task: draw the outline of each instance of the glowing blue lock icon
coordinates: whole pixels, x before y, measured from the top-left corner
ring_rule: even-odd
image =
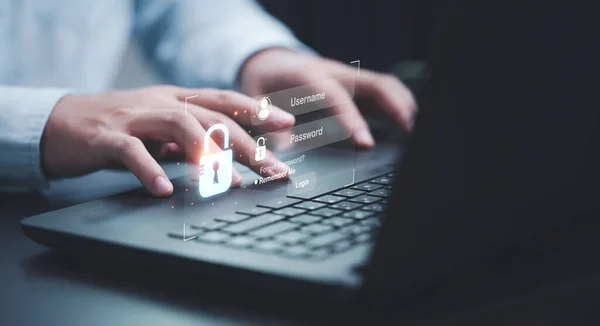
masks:
[[[229,132],[227,128],[224,124],[215,124],[208,129],[205,135],[203,152],[204,150],[204,154],[200,160],[200,166],[202,173],[199,178],[199,191],[201,196],[205,198],[227,191],[230,187],[232,180],[232,175],[233,153],[229,146]],[[208,147],[212,133],[217,130],[221,130],[223,134],[224,145],[223,150],[212,154],[208,154]]]

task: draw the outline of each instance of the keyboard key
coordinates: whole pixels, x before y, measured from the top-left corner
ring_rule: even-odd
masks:
[[[333,218],[326,219],[323,223],[323,224],[332,225],[338,227],[340,227],[351,223],[355,220],[349,218],[339,217],[331,217]]]
[[[203,231],[197,229],[193,229],[188,225],[186,225],[185,232],[185,234],[184,233],[183,226],[182,226],[171,231],[167,233],[169,237],[175,238],[176,239],[183,240],[185,235],[185,240],[186,239],[190,239],[188,238],[196,236]]]
[[[396,178],[398,177],[396,172],[390,172],[392,173],[388,173],[387,176],[391,178]]]
[[[297,246],[292,246],[285,249],[282,253],[286,256],[295,258],[299,258],[303,257],[309,253],[309,249],[305,247],[300,245],[295,245]]]
[[[299,228],[297,224],[285,221],[281,221],[274,224],[269,225],[253,231],[250,234],[261,238],[273,236],[273,235],[294,229],[295,228]]]
[[[363,210],[372,211],[380,213],[384,212],[386,210],[386,206],[378,203],[374,204],[373,204],[365,206],[362,208],[361,209]]]
[[[251,207],[249,208],[245,208],[237,210],[236,212],[241,214],[250,215],[258,215],[266,213],[271,211],[271,209],[262,207]]]
[[[302,227],[301,231],[305,233],[314,234],[319,234],[333,230],[333,227],[328,225],[318,224],[312,224]]]
[[[238,214],[232,213],[233,214],[228,214],[215,218],[215,220],[231,223],[236,223],[249,218],[249,216],[247,215]]]
[[[306,245],[312,248],[316,248],[328,245],[340,240],[348,238],[349,237],[345,234],[340,232],[333,232],[325,234],[309,239],[306,243]]]
[[[197,240],[203,242],[215,243],[219,243],[224,241],[230,237],[230,235],[229,234],[218,231],[209,231],[211,232],[202,233],[197,236]]]
[[[302,201],[300,200],[287,197],[282,197],[284,198],[278,198],[264,202],[265,203],[258,204],[258,206],[270,208],[275,209],[279,209],[284,207],[293,205],[298,203]]]
[[[364,226],[353,224],[355,225],[348,225],[343,227],[338,230],[341,232],[350,235],[355,235],[355,236],[369,231],[371,229],[369,228]]]
[[[314,223],[321,220],[323,218],[322,217],[311,215],[304,214],[293,217],[289,221],[291,222],[303,224],[307,224]]]
[[[307,211],[306,210],[297,208],[289,207],[287,207],[285,208],[273,211],[272,213],[275,214],[287,216],[289,217],[298,215],[303,213]]]
[[[284,216],[280,215],[271,214],[267,213],[267,214],[260,215],[236,224],[229,225],[222,230],[224,231],[234,233],[244,233],[249,231],[271,223],[276,222],[285,218]]]
[[[336,203],[345,199],[344,197],[330,195],[326,195],[314,199],[314,201],[322,202],[331,204]]]
[[[333,195],[341,196],[346,197],[355,197],[363,194],[366,192],[362,191],[353,189],[344,189],[333,193]]]
[[[283,250],[283,246],[275,241],[268,240],[266,241],[261,241],[254,245],[254,249],[265,252],[275,252]]]
[[[191,227],[196,229],[215,230],[227,225],[227,223],[216,221],[212,219],[207,219],[209,220],[206,220],[191,224]]]
[[[390,189],[380,188],[382,189],[375,190],[368,193],[368,195],[375,196],[379,197],[386,198],[390,195]]]
[[[331,217],[342,213],[343,211],[335,209],[329,208],[323,208],[313,211],[308,212],[313,215],[321,216],[326,217]]]
[[[344,217],[348,217],[356,219],[363,219],[374,215],[376,213],[367,211],[354,210],[354,211],[345,212],[345,213],[341,215]]]
[[[307,253],[306,258],[310,259],[311,260],[321,260],[327,258],[332,253],[327,248],[323,248],[321,249],[313,250]]]
[[[385,176],[383,177],[382,177],[369,181],[370,183],[374,183],[382,185],[389,185],[393,184],[394,180],[392,178]]]
[[[332,249],[334,252],[338,252],[338,253],[346,250],[352,247],[352,242],[348,240],[342,240],[336,242],[332,245]]]
[[[316,202],[310,201],[307,201],[294,205],[294,207],[302,209],[310,210],[314,210],[325,206],[327,204]]]
[[[311,236],[308,234],[297,231],[291,231],[289,232],[280,234],[275,237],[275,240],[286,244],[295,244]]]
[[[369,233],[364,233],[358,236],[354,239],[357,242],[362,243],[371,242],[373,238],[371,234]]]
[[[234,236],[236,237],[232,237],[227,241],[227,245],[228,245],[239,248],[245,248],[250,246],[256,242],[256,239],[252,237],[246,236]]]
[[[360,226],[361,225],[371,228],[379,227],[380,225],[381,224],[379,219],[377,218],[369,218],[360,222]]]
[[[381,200],[381,198],[372,196],[364,195],[363,195],[350,199],[350,201],[355,202],[366,204],[376,203],[377,202]]]
[[[352,189],[366,191],[371,191],[376,190],[383,187],[384,186],[376,184],[365,182],[351,187]]]
[[[332,208],[344,210],[353,210],[358,208],[362,206],[362,204],[358,203],[349,202],[347,201],[343,201],[330,206]]]

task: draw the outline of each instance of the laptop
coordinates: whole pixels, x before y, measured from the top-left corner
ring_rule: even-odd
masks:
[[[408,144],[381,140],[373,151],[359,151],[343,146],[343,142],[305,151],[303,162],[297,165],[297,175],[314,175],[311,190],[290,194],[288,190],[294,180],[256,185],[250,184],[204,200],[197,193],[197,180],[186,177],[174,180],[175,192],[171,199],[152,198],[139,189],[24,219],[21,226],[28,237],[50,247],[113,262],[119,259],[146,266],[146,270],[184,270],[199,277],[219,277],[238,282],[352,300],[376,293],[378,298],[405,300],[436,287],[450,276],[468,271],[500,254],[581,222],[600,211],[594,186],[599,179],[599,154],[589,148],[598,148],[598,128],[590,121],[598,121],[590,81],[598,74],[598,49],[589,48],[583,23],[598,24],[593,14],[581,13],[577,25],[556,24],[556,13],[567,12],[568,3],[542,7],[532,16],[524,14],[519,1],[458,6],[449,11],[431,65],[431,75],[420,97],[420,112]],[[562,64],[569,54],[556,44],[564,44],[579,57],[567,68]],[[246,171],[243,176],[252,180],[255,176]],[[563,33],[566,27],[574,33]]]

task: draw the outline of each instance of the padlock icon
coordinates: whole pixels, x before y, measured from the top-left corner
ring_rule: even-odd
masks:
[[[224,124],[215,124],[206,131],[204,142],[203,155],[200,160],[200,168],[202,172],[199,178],[199,191],[201,196],[205,198],[227,191],[230,187],[232,180],[233,150],[229,146],[229,132],[227,128]],[[224,145],[222,150],[216,153],[208,154],[208,148],[212,133],[217,130],[223,131],[223,137]]]
[[[255,157],[255,161],[261,161],[266,158],[266,139],[263,137],[259,137],[256,142]],[[262,140],[262,145],[260,144],[261,142]]]

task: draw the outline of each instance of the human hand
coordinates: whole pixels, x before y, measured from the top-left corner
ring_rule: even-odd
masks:
[[[201,155],[204,151],[203,144],[206,130],[210,125],[221,123],[227,126],[230,136],[230,147],[235,149],[235,158],[261,175],[259,167],[280,164],[279,160],[270,152],[265,160],[255,167],[250,164],[249,153],[254,153],[254,141],[240,125],[250,125],[251,114],[254,100],[240,93],[209,89],[188,89],[171,86],[159,86],[132,90],[89,95],[67,95],[57,103],[49,118],[43,133],[41,145],[42,165],[48,177],[55,178],[78,176],[100,169],[123,165],[130,169],[154,196],[169,196],[174,189],[163,170],[147,149],[159,147],[158,156],[174,154],[185,155],[188,161],[198,164]],[[261,126],[263,131],[273,131],[294,126],[294,116],[274,107],[270,123]],[[213,135],[208,153],[220,150],[215,141],[218,135]],[[241,184],[241,176],[235,170],[232,177],[232,186]],[[281,172],[281,170],[266,169],[267,176]],[[189,99],[186,112],[184,101],[186,97],[197,96]],[[286,165],[278,165],[284,170]]]
[[[289,50],[276,48],[264,50],[256,54],[247,60],[240,72],[240,81],[243,92],[254,96],[297,86],[310,84],[323,80],[333,80],[337,77],[351,75],[356,75],[356,68],[339,62]],[[408,88],[394,76],[361,69],[360,76],[356,76],[355,89],[357,97],[363,103],[362,110],[378,110],[386,115],[405,130],[409,131],[412,127],[412,121],[416,108],[414,97]],[[329,85],[328,97],[342,98],[333,102],[345,103],[341,109],[345,114],[340,116],[341,122],[352,134],[352,139],[357,146],[364,148],[370,148],[375,144],[367,123],[354,103],[348,89],[341,83]]]

